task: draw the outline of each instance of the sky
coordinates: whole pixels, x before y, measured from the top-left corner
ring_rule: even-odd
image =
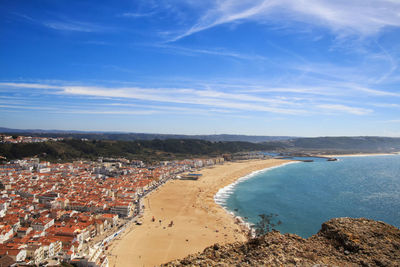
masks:
[[[1,0],[0,5],[0,127],[23,129],[44,129],[184,134],[230,134],[304,136],[389,136],[400,137],[400,0],[136,0],[107,1],[91,0],[70,1],[60,0]]]

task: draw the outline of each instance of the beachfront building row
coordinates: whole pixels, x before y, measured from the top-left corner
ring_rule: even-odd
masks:
[[[111,236],[127,222],[123,218],[135,216],[140,210],[140,198],[167,180],[183,172],[219,163],[223,160],[219,158],[213,159],[190,159],[182,161],[165,162],[152,166],[147,166],[137,161],[132,163],[124,159],[119,160],[77,161],[72,163],[54,164],[47,162],[41,162],[36,158],[9,162],[0,166],[0,262],[2,257],[26,264],[55,263],[63,261],[80,260],[99,266],[106,266],[107,260],[102,251],[104,247],[99,245],[104,237]]]

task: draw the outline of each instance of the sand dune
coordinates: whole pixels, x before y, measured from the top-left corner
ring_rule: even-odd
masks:
[[[288,161],[271,159],[227,163],[210,168],[204,169],[200,172],[204,175],[197,181],[179,180],[171,181],[144,199],[145,211],[142,219],[143,225],[139,226],[133,225],[120,237],[111,244],[108,257],[110,262],[110,266],[154,266],[201,251],[205,248],[215,243],[223,243],[246,240],[246,234],[228,213],[214,202],[214,196],[219,189],[254,171],[286,163]],[[173,221],[173,226],[169,227],[170,221]],[[155,222],[151,222],[154,215]]]

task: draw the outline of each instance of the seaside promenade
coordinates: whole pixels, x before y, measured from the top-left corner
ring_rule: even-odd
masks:
[[[214,196],[219,189],[254,171],[280,165],[289,162],[286,160],[270,159],[266,160],[253,160],[227,163],[204,169],[200,172],[202,176],[197,181],[185,180],[171,180],[162,187],[155,191],[144,199],[145,210],[142,219],[143,225],[131,225],[123,234],[111,243],[108,252],[109,266],[154,266],[198,252],[215,243],[228,243],[247,240],[246,233],[241,226],[237,224],[232,216],[228,214],[225,210],[214,202]]]

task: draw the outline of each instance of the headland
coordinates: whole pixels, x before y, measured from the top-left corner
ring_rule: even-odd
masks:
[[[400,230],[394,226],[378,221],[362,218],[334,218],[322,224],[320,231],[306,240],[294,234],[281,234],[277,231],[270,232],[265,235],[246,242],[238,242],[226,245],[216,244],[207,248],[201,253],[191,255],[183,259],[164,264],[164,266],[279,266],[399,266],[400,262],[399,246],[400,242]]]

